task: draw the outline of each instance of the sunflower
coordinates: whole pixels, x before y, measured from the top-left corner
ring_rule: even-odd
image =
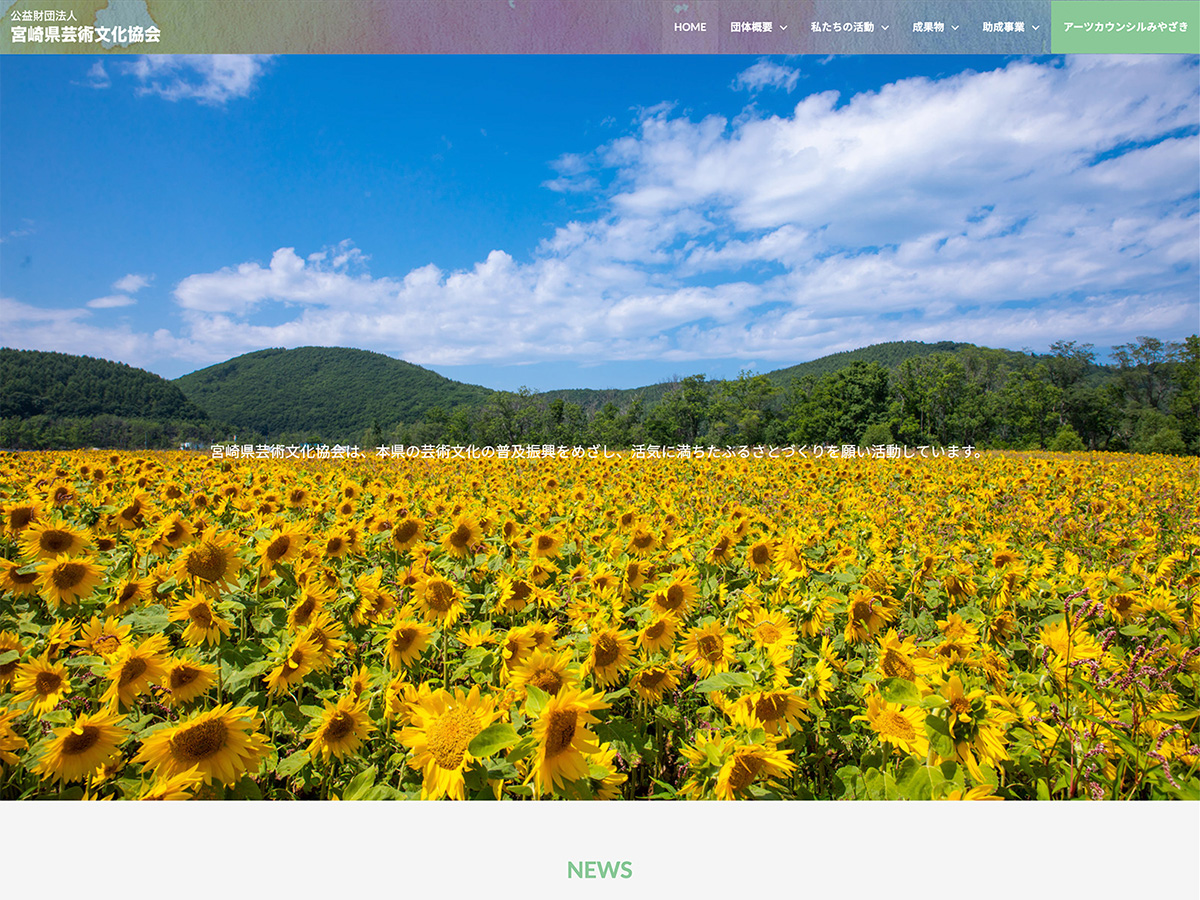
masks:
[[[316,671],[323,671],[333,665],[336,659],[344,653],[348,643],[344,638],[346,628],[328,610],[322,610],[313,616],[308,626],[301,630],[300,635],[301,639],[311,639],[319,648],[320,659],[315,666]]]
[[[833,668],[825,658],[818,658],[815,663],[805,668],[799,686],[800,693],[808,699],[822,705],[833,689]]]
[[[50,659],[54,659],[73,642],[77,627],[74,622],[67,620],[60,620],[53,623],[46,636],[45,655]]]
[[[537,588],[528,581],[502,572],[498,578],[499,595],[495,607],[498,612],[509,614],[521,611],[535,595]]]
[[[673,615],[656,615],[651,620],[638,634],[638,644],[648,655],[673,647],[677,626],[677,621]]]
[[[527,626],[511,627],[499,642],[499,646],[502,665],[501,675],[504,680],[510,678],[512,673],[523,664],[526,658],[536,646],[536,639]]]
[[[182,637],[191,646],[199,646],[205,644],[216,646],[231,632],[232,624],[217,613],[210,599],[201,595],[194,596],[180,600],[171,608],[169,621],[187,621]]]
[[[461,601],[461,593],[458,587],[450,580],[440,575],[434,575],[421,581],[417,594],[417,599],[426,620],[445,628],[452,627],[464,610]]]
[[[197,768],[206,784],[215,780],[231,786],[246,772],[256,767],[271,749],[264,735],[256,730],[262,723],[255,710],[249,707],[226,704],[212,710],[201,712],[174,726],[157,731],[145,739],[133,762],[143,762],[162,780]]]
[[[753,716],[764,727],[768,734],[785,736],[800,729],[800,723],[809,719],[804,710],[804,705],[798,695],[790,689],[754,692],[739,699],[735,705],[740,707]]]
[[[976,646],[979,641],[979,630],[977,626],[965,620],[956,613],[950,613],[946,620],[938,620],[937,624],[945,639],[955,641],[967,646]]]
[[[881,741],[900,751],[922,757],[927,756],[929,747],[925,731],[925,712],[918,707],[905,707],[887,702],[881,697],[877,695],[870,698],[865,716],[858,716],[854,719],[866,719]]]
[[[722,565],[731,561],[734,555],[733,551],[736,543],[736,537],[727,531],[723,531],[718,534],[717,539],[705,554],[705,561],[710,564]]]
[[[955,744],[955,759],[964,763],[974,779],[981,782],[985,780],[980,764],[996,767],[999,762],[1010,758],[1005,747],[1005,728],[1016,721],[1016,717],[1009,711],[994,705],[982,689],[967,693],[959,676],[953,675],[940,692],[947,701],[948,725]]]
[[[422,799],[439,799],[444,796],[460,800],[465,799],[465,769],[476,761],[468,749],[471,741],[497,718],[494,697],[481,697],[479,686],[475,684],[467,695],[457,689],[453,694],[443,688],[416,698],[409,715],[409,725],[395,735],[398,740],[414,752],[408,765],[423,772]]]
[[[797,634],[789,619],[782,612],[777,610],[766,611],[758,610],[750,626],[750,638],[757,646],[764,647],[782,646],[789,647],[794,646],[797,641]]]
[[[630,636],[618,628],[612,626],[599,628],[590,634],[590,652],[583,668],[584,674],[591,673],[594,682],[602,688],[615,683],[623,672],[630,666],[632,659],[632,642]]]
[[[44,496],[54,507],[64,507],[76,498],[76,493],[75,488],[63,481],[59,481],[52,484],[46,491]]]
[[[36,522],[24,530],[21,540],[25,556],[48,560],[52,560],[60,556],[75,556],[80,554],[92,538],[87,531],[78,531],[61,522],[54,522]]]
[[[280,665],[271,671],[266,679],[269,694],[283,693],[292,685],[298,683],[321,662],[320,648],[316,642],[308,638],[299,638],[293,641]]]
[[[469,628],[461,628],[455,633],[455,637],[468,649],[474,649],[482,647],[492,642],[493,638],[490,629],[490,623],[486,622],[481,625],[474,625]]]
[[[304,547],[308,537],[305,531],[298,529],[285,529],[270,534],[259,543],[257,548],[260,558],[260,568],[263,573],[268,573],[278,564],[295,560]]]
[[[624,570],[624,581],[626,590],[630,592],[640,590],[650,575],[652,568],[640,560],[631,560],[626,563]]]
[[[183,658],[173,658],[166,663],[164,673],[160,679],[160,684],[167,690],[166,701],[172,705],[187,703],[206,693],[216,681],[217,670],[214,665]]]
[[[175,574],[180,582],[191,580],[197,581],[207,588],[218,591],[226,584],[233,584],[243,563],[235,553],[236,535],[218,536],[212,528],[204,531],[198,541],[182,550],[175,564]]]
[[[532,536],[530,542],[530,556],[536,559],[554,558],[558,555],[564,543],[563,537],[552,531],[538,531]]]
[[[93,714],[81,714],[72,725],[55,729],[53,738],[32,770],[41,777],[63,782],[84,781],[99,767],[112,760],[118,753],[118,746],[129,732],[117,724],[123,719],[112,711]]]
[[[0,761],[11,766],[17,765],[18,759],[14,751],[21,750],[28,747],[28,743],[12,729],[10,723],[19,713],[15,710],[10,712],[6,707],[0,707]]]
[[[373,677],[367,666],[361,665],[345,678],[343,683],[351,697],[357,700],[369,696],[372,687]]]
[[[320,755],[327,763],[333,756],[340,760],[347,756],[356,754],[362,742],[375,728],[368,715],[368,702],[352,696],[342,696],[336,704],[326,701],[322,717],[303,738],[312,740],[307,749],[310,757],[315,758]]]
[[[548,650],[553,647],[557,634],[558,626],[553,622],[536,620],[529,623],[526,627],[529,633],[533,637],[536,649],[543,650]]]
[[[571,669],[571,652],[567,650],[557,652],[535,649],[512,670],[509,682],[511,689],[524,693],[526,685],[533,685],[549,695],[557,695],[563,688],[573,686],[578,679]]]
[[[24,572],[19,571],[23,566],[19,563],[5,559],[0,559],[0,588],[14,596],[37,594],[39,575],[38,571]]]
[[[151,552],[161,555],[165,555],[172,549],[178,549],[195,537],[195,530],[181,514],[177,512],[172,514],[162,521],[149,543]]]
[[[102,622],[97,616],[92,616],[90,622],[82,628],[80,635],[74,642],[76,646],[107,659],[115,654],[128,643],[131,633],[131,626],[123,625],[116,619],[111,617]]]
[[[77,604],[80,600],[91,596],[103,579],[103,570],[91,557],[73,558],[60,556],[38,566],[38,585],[52,612],[57,609],[60,603],[71,605]]]
[[[884,677],[898,677],[914,682],[918,676],[929,674],[938,667],[922,657],[918,657],[914,638],[910,636],[901,640],[894,629],[890,629],[878,642],[879,650],[877,664],[878,671]]]
[[[17,669],[20,664],[20,658],[24,652],[24,648],[17,634],[5,631],[0,633],[0,654],[11,652],[15,653],[15,657],[11,660],[0,664],[0,688],[4,688],[13,681]]]
[[[10,535],[17,536],[31,524],[39,521],[41,514],[41,503],[27,501],[5,507],[3,513],[3,527]]]
[[[746,552],[746,563],[749,568],[761,576],[770,575],[775,553],[772,542],[764,539],[753,543]]]
[[[117,504],[119,508],[113,518],[119,527],[128,529],[141,528],[145,523],[145,516],[152,510],[152,501],[148,494],[140,492]]]
[[[620,787],[628,780],[628,776],[619,772],[614,764],[615,750],[610,743],[602,744],[599,753],[593,754],[588,757],[589,774],[593,794],[597,800],[613,800],[620,796]],[[597,777],[597,768],[603,772],[602,777]]]
[[[160,681],[167,671],[162,656],[168,646],[167,638],[162,635],[154,635],[143,640],[136,646],[126,645],[114,656],[107,674],[110,683],[102,699],[115,710],[122,706],[131,708],[133,699],[148,688],[150,683]]]
[[[396,551],[407,551],[424,539],[424,524],[421,519],[407,515],[391,528],[391,539]]]
[[[115,590],[112,599],[104,608],[103,613],[107,616],[116,616],[123,615],[134,606],[146,603],[150,596],[150,580],[146,578],[139,579],[131,577],[124,580]]]
[[[771,744],[754,743],[749,745],[735,744],[722,765],[717,777],[716,796],[718,800],[729,800],[742,799],[749,794],[751,785],[758,780],[772,786],[779,779],[789,777],[796,767],[788,758],[787,754]]]
[[[629,681],[629,685],[642,700],[651,703],[659,703],[665,694],[676,690],[681,670],[674,662],[655,661],[641,665]]]
[[[536,791],[540,794],[548,793],[570,781],[589,777],[587,755],[599,753],[599,739],[587,727],[600,721],[593,713],[609,708],[602,696],[594,691],[567,688],[547,700],[533,726],[533,734],[537,747],[535,764],[531,772]]]
[[[20,666],[16,673],[13,686],[17,694],[12,701],[17,703],[29,701],[28,711],[34,715],[40,715],[54,710],[59,703],[72,689],[67,676],[67,670],[64,664],[55,665],[49,661],[48,652],[39,658]]]
[[[848,618],[844,633],[845,640],[849,643],[857,643],[867,640],[878,631],[881,626],[895,619],[895,613],[885,601],[883,597],[868,590],[853,593],[847,604],[847,614]]]
[[[728,671],[734,656],[737,640],[735,636],[729,633],[719,621],[714,621],[709,624],[692,628],[687,634],[682,649],[684,661],[692,667],[702,679],[716,673]]]
[[[659,541],[655,534],[641,525],[634,526],[627,549],[631,555],[642,556],[649,556],[659,547]]]
[[[797,617],[800,633],[807,637],[815,637],[823,631],[831,618],[833,609],[837,602],[836,598],[830,597],[822,598],[814,596],[806,596],[796,603]]]
[[[387,635],[385,646],[389,664],[392,670],[397,672],[416,663],[428,645],[434,629],[431,625],[410,619],[397,620]]]
[[[441,544],[444,551],[452,555],[465,559],[470,558],[473,554],[473,547],[482,541],[482,530],[477,520],[473,517],[464,514],[458,516],[451,528],[443,537]]]
[[[168,778],[156,781],[148,787],[136,798],[140,801],[179,801],[190,800],[200,788],[204,781],[204,773],[197,768],[193,768],[179,773]]]
[[[673,576],[651,595],[650,605],[657,613],[675,615],[681,620],[686,619],[692,604],[699,592],[695,584],[695,573],[687,572],[682,575]]]
[[[300,593],[296,601],[290,608],[288,614],[288,627],[292,630],[299,630],[308,626],[314,619],[317,614],[322,611],[330,596],[320,587],[306,586]]]

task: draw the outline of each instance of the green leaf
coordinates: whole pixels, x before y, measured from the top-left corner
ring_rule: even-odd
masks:
[[[130,627],[135,633],[160,633],[166,630],[169,624],[169,612],[163,605],[156,604],[135,610],[123,618],[121,624]]]
[[[387,784],[378,784],[371,787],[360,799],[366,801],[377,801],[403,799],[403,795],[399,791]]]
[[[8,650],[0,653],[0,666],[18,660],[20,655],[16,650]]]
[[[305,765],[311,761],[307,750],[301,750],[291,755],[279,763],[275,770],[275,774],[281,777],[288,778],[295,774]]]
[[[531,684],[526,684],[525,687],[527,698],[527,708],[531,716],[538,716],[549,699],[549,695],[544,691],[536,686]]]
[[[953,739],[950,734],[948,725],[940,716],[930,715],[925,719],[926,729],[926,734],[930,744],[938,755],[947,758],[952,758],[955,754]]]
[[[321,718],[324,714],[324,708],[312,705],[305,705],[300,707],[300,711],[311,719]]]
[[[230,794],[227,795],[228,799],[239,800],[263,800],[262,794],[257,783],[248,777],[243,777],[237,783]]]
[[[1157,721],[1178,722],[1188,721],[1200,715],[1200,710],[1196,709],[1183,709],[1179,710],[1152,713],[1150,718]]]
[[[520,737],[511,724],[503,722],[496,722],[484,729],[472,739],[468,746],[468,752],[477,759],[488,757],[518,742]]]
[[[918,765],[900,784],[900,793],[902,797],[912,800],[936,800],[940,796],[946,780],[940,768],[926,765]]]
[[[374,786],[377,771],[376,766],[372,765],[351,780],[343,793],[343,800],[352,801],[362,800],[367,792]]]
[[[878,684],[881,695],[887,702],[908,705],[921,705],[921,692],[914,683],[906,679],[898,677],[883,678]]]
[[[750,688],[754,686],[753,678],[747,673],[740,673],[727,672],[716,674],[695,684],[695,690],[704,693],[732,688]]]

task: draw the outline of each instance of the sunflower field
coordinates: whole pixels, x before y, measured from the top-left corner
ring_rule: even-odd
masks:
[[[1195,459],[1112,454],[987,454],[971,459],[500,459],[216,460],[197,454],[92,452],[0,454],[0,799],[1200,799],[1200,536]]]

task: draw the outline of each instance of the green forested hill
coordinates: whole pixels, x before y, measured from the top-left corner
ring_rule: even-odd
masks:
[[[312,434],[328,440],[358,441],[365,430],[373,427],[387,431],[397,424],[423,420],[461,405],[478,406],[493,393],[486,388],[456,382],[423,368],[381,354],[349,348],[307,347],[256,351],[183,376],[174,382],[189,398],[216,418],[269,438],[285,434]]]
[[[956,353],[967,348],[975,348],[973,344],[949,341],[930,343],[915,341],[892,341],[873,345],[863,348],[830,354],[807,362],[765,373],[772,382],[781,385],[789,384],[792,379],[807,375],[820,376],[832,373],[856,362],[876,363],[890,370],[896,369],[907,359],[924,356],[934,353]],[[1015,351],[999,351],[1009,356],[1019,358],[1025,355]]]
[[[83,418],[104,415],[158,420],[203,421],[209,417],[202,409],[189,401],[177,386],[155,374],[117,362],[69,354],[2,348],[0,352],[0,419],[42,416],[58,418]]]

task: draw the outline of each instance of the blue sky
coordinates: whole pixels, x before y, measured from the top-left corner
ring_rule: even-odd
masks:
[[[497,387],[628,387],[697,372],[726,378],[745,368],[762,371],[889,339],[954,340],[1040,352],[1058,338],[1093,343],[1101,350],[1145,334],[1175,341],[1200,329],[1200,119],[1196,57],[531,57],[0,57],[0,344],[101,356],[173,377],[265,346],[350,345],[403,358],[461,380]]]

